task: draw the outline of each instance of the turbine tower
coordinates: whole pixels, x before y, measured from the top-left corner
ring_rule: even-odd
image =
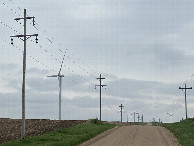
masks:
[[[61,96],[61,91],[62,81],[62,77],[64,77],[64,75],[61,75],[62,64],[63,64],[64,59],[65,55],[64,55],[61,65],[60,69],[58,74],[56,75],[46,76],[49,77],[58,77],[59,85],[59,120],[61,120],[61,101],[62,103]]]

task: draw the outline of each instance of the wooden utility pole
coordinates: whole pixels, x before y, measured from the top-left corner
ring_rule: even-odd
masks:
[[[187,113],[187,107],[186,94],[186,90],[188,89],[192,89],[192,87],[188,88],[186,87],[186,83],[184,88],[179,87],[179,89],[185,90],[185,107],[186,119],[188,118]]]
[[[122,111],[123,113],[122,108],[125,106],[122,106],[122,104],[119,106],[121,109],[120,113],[121,111],[121,123],[122,121]]]
[[[135,116],[136,112],[132,113],[134,114],[134,123],[135,121]]]
[[[159,125],[160,127],[161,120],[159,117]]]
[[[100,78],[95,78],[98,79],[100,81],[100,85],[95,85],[95,90],[96,88],[96,86],[100,86],[100,122],[101,120],[101,87],[108,86],[106,85],[102,85],[101,80],[106,78],[102,78],[100,73]]]
[[[24,18],[15,18],[14,20],[18,21],[19,20],[23,19],[24,21],[24,35],[20,35],[10,36],[11,38],[11,44],[13,44],[13,37],[17,37],[24,41],[24,45],[23,60],[23,76],[22,91],[22,120],[21,135],[22,140],[25,136],[25,83],[26,67],[26,40],[33,36],[37,37],[36,38],[35,41],[36,39],[36,43],[38,43],[38,39],[37,38],[38,34],[27,35],[26,32],[26,20],[29,19],[33,19],[33,25],[35,25],[34,20],[35,17],[26,17],[26,9],[24,9]]]
[[[139,115],[137,117],[138,121],[138,123],[140,118],[139,114],[140,113],[135,113]]]
[[[127,123],[129,120],[128,116],[129,118],[129,112],[127,115]],[[131,116],[133,115],[131,114],[130,114]]]

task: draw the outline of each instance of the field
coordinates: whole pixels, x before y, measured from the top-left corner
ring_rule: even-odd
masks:
[[[27,119],[26,122],[26,136],[33,136],[42,135],[59,129],[66,128],[77,125],[78,124],[86,122],[85,120],[60,120],[62,121],[57,120],[39,119]],[[13,119],[3,118],[5,119],[0,119],[0,144],[11,140],[20,139],[21,135],[21,119]]]
[[[110,124],[101,124],[87,123],[89,122],[85,123],[74,126],[68,128],[64,128],[41,136],[28,137],[28,138],[22,140],[18,140],[6,143],[1,146],[13,146],[11,145],[17,146],[26,145],[30,146],[43,145],[53,145],[57,146],[58,145],[73,146],[81,143],[103,132],[114,127],[116,125]]]
[[[194,118],[190,119],[184,120],[183,121],[175,123],[162,124],[162,126],[163,126],[172,132],[182,146],[194,146]]]

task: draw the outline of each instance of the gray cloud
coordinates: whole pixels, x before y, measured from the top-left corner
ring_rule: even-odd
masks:
[[[41,69],[41,70],[37,68],[33,67],[34,68],[27,69],[27,72],[33,74],[42,74],[40,75],[45,74],[49,74],[49,71],[45,69]]]
[[[64,101],[67,105],[71,105],[75,106],[79,108],[95,108],[99,107],[99,100],[97,98],[93,98],[84,96],[85,97],[80,96],[82,97],[76,97],[72,99],[65,99],[65,101]]]
[[[12,71],[16,72],[19,67],[19,65],[17,64],[11,63],[7,63],[9,64],[0,64],[0,68],[5,72],[5,71],[8,72],[6,71],[10,72],[14,72]]]
[[[56,78],[52,79],[48,79],[36,78],[29,78],[28,80],[27,78],[27,82],[26,80],[28,86],[32,89],[42,92],[47,91],[56,91],[58,87],[57,78],[55,79]]]
[[[93,82],[91,78],[91,77],[79,75],[80,76],[74,75],[65,75],[62,79],[62,90],[71,90],[79,92],[85,92],[89,91],[94,88]],[[40,92],[44,92],[57,91],[59,90],[59,84],[58,77],[51,77],[41,78],[34,77],[30,78],[27,78],[26,81],[27,85],[30,89],[35,90]]]
[[[39,33],[39,44],[36,45],[28,40],[27,54],[36,58],[56,71],[59,71],[60,63],[50,56],[51,54],[61,61],[62,55],[58,49],[64,50],[68,47],[68,54],[72,58],[78,58],[102,74],[106,79],[103,83],[107,84],[108,88],[102,90],[103,94],[112,95],[112,98],[103,98],[103,107],[109,108],[103,111],[103,116],[110,120],[119,118],[118,110],[118,106],[122,101],[127,111],[132,111],[136,110],[145,114],[146,119],[149,120],[159,113],[164,113],[178,107],[172,104],[178,100],[174,96],[177,92],[178,88],[177,81],[182,80],[193,73],[193,49],[194,45],[192,40],[194,32],[193,26],[194,18],[194,1],[187,2],[180,0],[172,0],[154,1],[150,0],[140,1],[129,0],[117,1],[119,0],[79,1],[75,0],[71,1],[28,1],[8,3],[4,0],[5,3],[22,15],[24,10],[20,10],[16,7],[27,8],[28,14],[36,17],[37,26],[40,31],[36,30],[28,23],[28,33]],[[27,109],[28,117],[32,117],[57,118],[58,96],[58,82],[57,78],[46,78],[50,73],[44,66],[39,64],[28,57],[27,60],[27,78],[26,82],[27,86],[26,94],[27,100]],[[13,93],[0,94],[1,105],[4,116],[16,117],[13,115],[21,116],[14,111],[14,107],[19,114],[20,112],[21,90],[22,76],[22,52],[15,48],[2,42],[1,48],[2,48],[0,67],[3,72],[0,79],[4,82],[0,85],[6,88],[6,86],[16,89],[17,92]],[[80,95],[78,98],[77,94],[72,100],[65,97],[63,104],[63,117],[70,119],[74,119],[94,117],[99,113],[98,107],[99,101],[99,97],[91,98],[90,95]],[[66,68],[62,68],[62,71],[65,75],[62,86],[64,91],[78,92],[80,93],[91,92],[93,87],[90,83],[98,84],[100,82],[90,77],[89,77],[77,67],[82,64],[80,60],[75,62],[78,64],[70,63],[66,57],[63,63],[81,76],[74,75]],[[22,33],[21,26],[12,21],[16,16],[12,12],[2,5],[0,8],[4,12],[0,13],[2,21]],[[0,37],[9,42],[11,35],[16,33],[2,25]],[[188,104],[193,103],[193,90],[188,93]],[[13,43],[21,49],[24,45],[15,38]],[[37,46],[42,45],[48,52],[48,53]],[[44,36],[49,37],[52,43],[47,40]],[[59,42],[63,44],[62,47],[56,44]],[[44,33],[44,29],[49,33]],[[192,87],[193,82],[189,83]],[[167,103],[168,100],[173,103]],[[55,38],[51,40],[51,36]],[[95,93],[99,93],[97,89]],[[193,110],[191,107],[191,114]]]
[[[173,95],[177,92],[174,91],[178,89],[174,84],[170,84],[159,82],[149,81],[130,79],[124,78],[122,79],[118,79],[108,82],[109,90],[104,90],[103,92],[117,96],[133,99],[134,98],[141,98],[139,99],[145,98],[146,94],[152,94],[153,92],[156,94],[162,94]]]
[[[169,95],[173,96],[173,92],[170,88],[174,85],[155,82],[145,81],[129,79],[116,79],[107,83],[110,87],[111,91],[103,90],[102,97],[103,118],[107,120],[117,120],[118,116],[119,105],[122,103],[126,112],[125,117],[127,113],[136,111],[145,115],[145,120],[149,121],[150,119],[161,113],[166,114],[166,112],[172,111],[177,108],[179,108],[180,104],[175,102],[171,99],[169,99]],[[26,89],[26,110],[28,118],[45,118],[58,119],[58,93],[43,92],[36,88],[31,89]],[[62,95],[62,109],[64,119],[76,119],[76,117],[80,119],[95,118],[95,116],[99,116],[99,95],[97,94],[95,98],[88,96],[82,96],[80,93],[80,96],[74,96],[72,100]],[[18,118],[20,114],[21,102],[21,92],[15,92],[17,93],[4,94],[0,94],[1,106],[5,112],[6,108],[9,114],[15,107],[17,110],[13,112],[16,115],[8,114],[11,116]],[[108,95],[111,94],[115,95],[111,98],[105,98],[104,96],[106,94]],[[159,102],[161,100],[170,100],[166,103]],[[124,90],[128,90],[127,95],[121,87],[125,87]],[[154,98],[150,93],[154,92],[155,96]],[[90,109],[93,112],[85,112]],[[77,92],[76,88],[71,91]],[[156,114],[150,114],[150,110],[151,111]],[[161,97],[160,94],[164,94],[164,97]],[[112,112],[112,117],[108,116]],[[193,96],[190,91],[190,97]],[[39,82],[34,79],[38,84],[40,84]],[[41,88],[42,91],[45,88]],[[188,99],[192,102],[190,98]],[[82,112],[82,114],[79,113]]]

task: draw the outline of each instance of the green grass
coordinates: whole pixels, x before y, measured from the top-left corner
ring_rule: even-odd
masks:
[[[168,124],[166,123],[161,125],[163,126],[172,132],[182,146],[194,146],[194,118],[190,119],[188,119],[180,122],[174,123],[168,123]]]
[[[21,140],[17,140],[2,144],[2,146],[25,146],[63,146],[73,146],[81,143],[88,140],[97,135],[105,131],[114,127],[116,126],[112,124],[95,124],[91,122],[90,123],[86,123],[78,125],[68,128],[63,129],[47,134],[40,136],[31,137]]]
[[[159,126],[159,123],[157,122],[152,122],[152,126]],[[161,126],[161,123],[160,124]]]
[[[143,126],[147,124],[146,122],[141,122],[138,124]]]

